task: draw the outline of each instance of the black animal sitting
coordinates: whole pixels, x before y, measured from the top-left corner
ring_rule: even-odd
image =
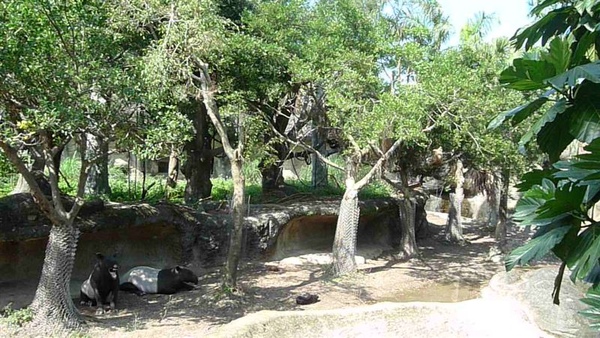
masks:
[[[106,257],[100,253],[96,253],[97,261],[92,272],[87,280],[82,283],[80,290],[80,305],[97,306],[97,314],[101,314],[105,312],[104,306],[108,305],[111,310],[115,310],[117,301],[119,288],[119,282],[118,265],[116,261],[115,256],[111,257]]]
[[[121,277],[122,283],[119,288],[124,291],[134,292],[139,295],[148,294],[173,294],[181,290],[191,290],[195,287],[191,284],[198,284],[198,277],[190,270],[179,266],[169,269],[158,269],[146,266],[139,266],[131,269]]]

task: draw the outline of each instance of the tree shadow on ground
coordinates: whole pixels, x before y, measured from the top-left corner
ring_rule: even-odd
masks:
[[[253,285],[258,274],[281,274],[287,271],[270,271],[262,264],[253,264],[241,269],[240,273],[239,284],[242,291],[238,293],[226,294],[220,290],[219,285],[221,276],[218,269],[214,269],[201,277],[199,286],[196,290],[170,295],[149,295],[139,296],[124,292],[120,293],[119,310],[105,315],[95,316],[92,310],[80,307],[82,312],[90,322],[91,326],[110,331],[133,331],[148,328],[148,323],[161,326],[180,325],[182,321],[190,324],[201,323],[211,326],[219,326],[241,317],[249,313],[264,310],[285,311],[292,310],[303,310],[304,307],[295,303],[296,296],[307,291],[311,284],[322,282],[323,270],[316,266],[312,268],[308,279],[294,281],[290,284],[285,286],[258,287]],[[176,319],[177,323],[171,324],[172,319]]]

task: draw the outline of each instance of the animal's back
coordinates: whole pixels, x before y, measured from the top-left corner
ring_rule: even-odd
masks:
[[[139,266],[131,269],[124,274],[121,278],[121,283],[129,282],[136,286],[139,290],[145,293],[157,293],[158,277],[159,269],[154,268],[146,266]]]

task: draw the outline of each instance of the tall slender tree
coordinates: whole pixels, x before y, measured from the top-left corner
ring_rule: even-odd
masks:
[[[86,182],[91,166],[99,159],[90,157],[87,148],[89,134],[116,135],[127,122],[119,112],[123,105],[108,106],[104,101],[111,99],[124,103],[134,87],[124,69],[130,55],[123,44],[128,32],[120,31],[112,20],[114,5],[106,1],[76,1],[67,3],[51,1],[5,1],[0,4],[0,16],[4,24],[0,27],[0,35],[4,44],[0,52],[0,143],[0,148],[28,183],[34,200],[52,224],[41,276],[31,308],[35,314],[31,327],[38,335],[61,334],[61,330],[69,330],[80,326],[81,319],[71,299],[69,284],[74,261],[79,233],[75,220],[83,204]],[[81,159],[77,189],[73,200],[67,203],[58,189],[60,152],[71,139],[77,144]],[[51,196],[44,194],[22,156],[24,151],[33,147],[40,149],[48,174]]]

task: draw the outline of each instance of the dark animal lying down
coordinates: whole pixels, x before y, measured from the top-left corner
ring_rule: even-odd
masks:
[[[191,270],[177,266],[170,269],[158,269],[146,266],[139,266],[131,269],[121,277],[121,282],[120,289],[124,291],[133,292],[139,295],[148,294],[172,294],[182,290],[191,290],[195,288],[192,284],[198,284],[198,278]]]
[[[80,305],[98,306],[97,313],[104,313],[104,305],[109,305],[112,310],[114,310],[117,302],[119,287],[119,282],[118,265],[114,257],[105,257],[100,253],[96,253],[97,261],[92,272],[87,280],[82,283],[80,290]]]

